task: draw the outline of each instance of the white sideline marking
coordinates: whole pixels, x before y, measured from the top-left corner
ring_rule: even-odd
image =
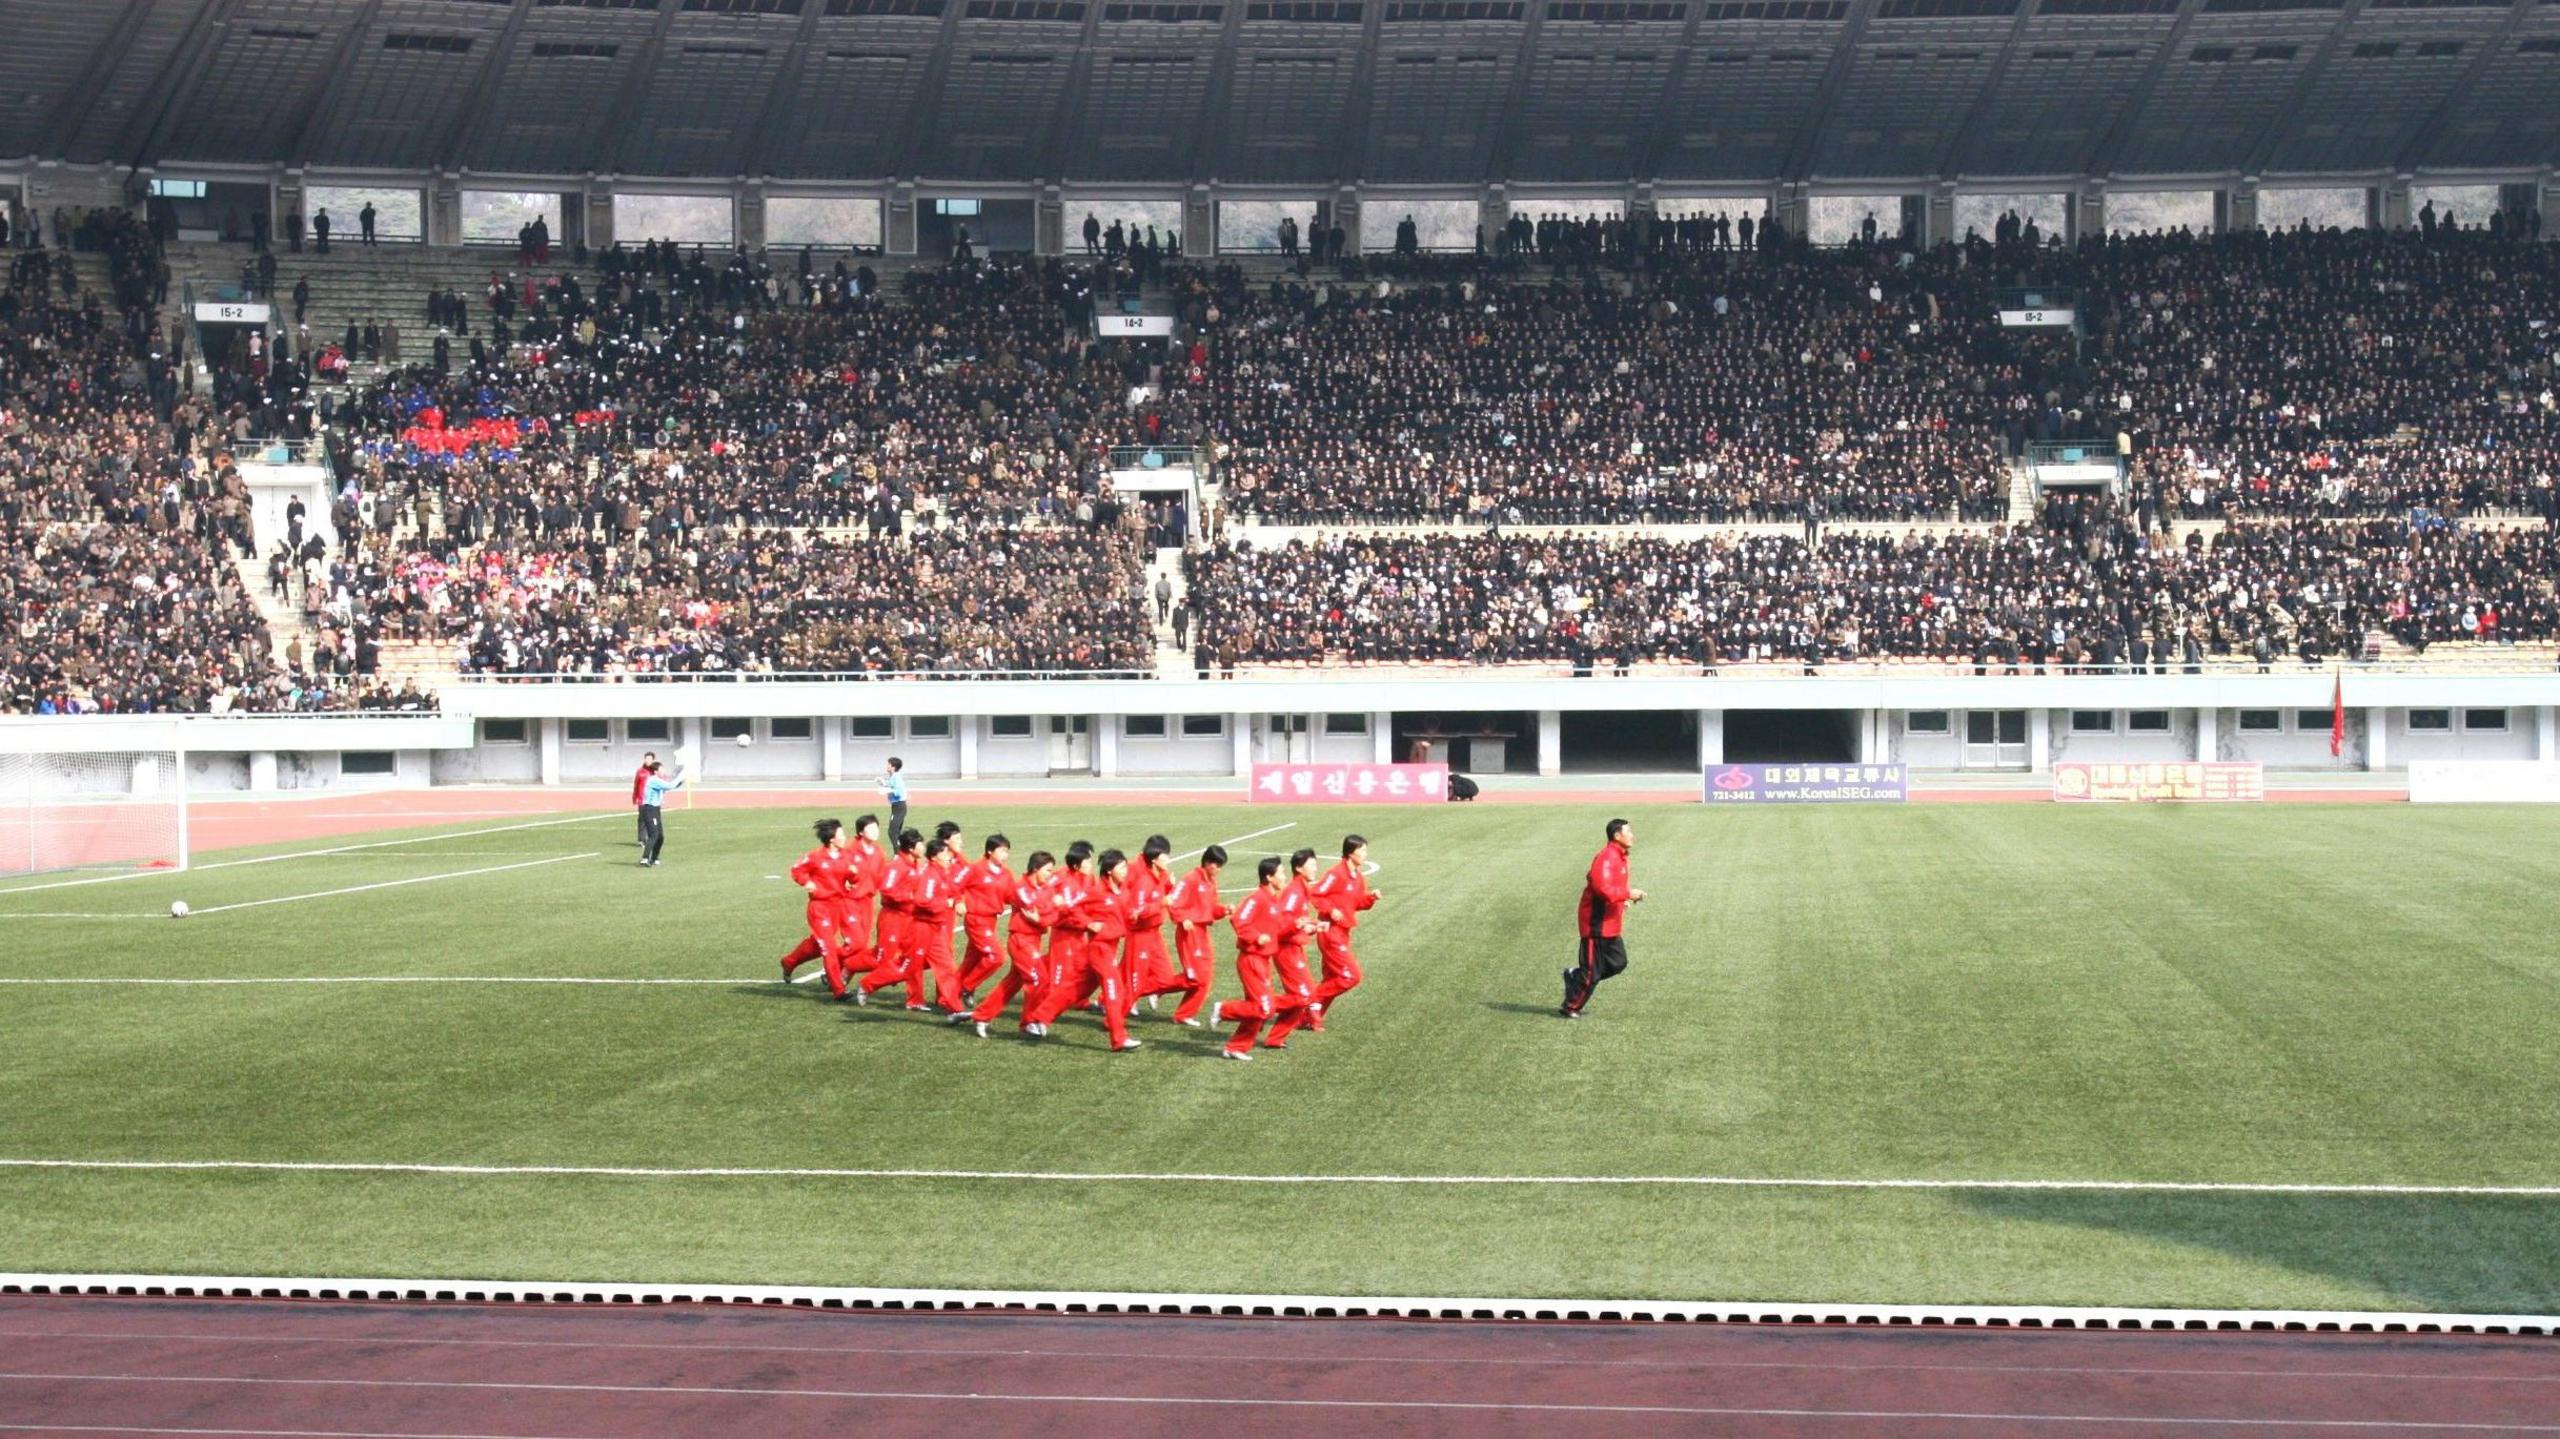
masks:
[[[1244,1397],[1221,1394],[1146,1396],[1099,1393],[1015,1393],[835,1389],[740,1385],[656,1385],[507,1381],[262,1377],[210,1375],[0,1372],[0,1380],[47,1383],[224,1385],[243,1388],[392,1390],[585,1395],[626,1395],[1017,1404],[1078,1404],[1151,1408],[1207,1407],[1644,1416],[1839,1419],[2172,1428],[2293,1428],[2322,1430],[2468,1432],[2560,1434],[2560,1425],[2513,1422],[2167,1416],[1980,1411],[1903,1410],[1341,1398]],[[111,1428],[102,1432],[192,1432]],[[236,1428],[192,1431],[239,1434]],[[272,1431],[307,1434],[330,1431]]]
[[[902,1312],[922,1310],[1041,1315],[1088,1313],[1142,1317],[1215,1313],[1249,1316],[1358,1316],[1506,1324],[1602,1319],[1685,1321],[1797,1329],[1834,1326],[1884,1333],[1912,1327],[1933,1328],[1947,1338],[1993,1342],[2000,1328],[2163,1332],[2232,1331],[2358,1341],[2443,1334],[2531,1337],[2560,1336],[2560,1315],[2428,1311],[2248,1309],[1838,1302],[1790,1300],[1659,1300],[1583,1296],[1536,1299],[1487,1297],[1077,1290],[916,1288],[488,1279],[0,1272],[0,1294],[221,1298],[427,1305],[469,1304],[616,1309],[651,1304]]]
[[[597,858],[601,852],[590,851],[577,854],[376,882],[316,892],[251,900],[196,909],[192,914],[201,916],[258,907],[367,892],[465,877],[520,870],[576,860]]]
[[[629,819],[628,813],[609,812],[601,814],[588,814],[456,832],[432,834],[194,865],[184,869],[142,870],[70,880],[62,880],[0,889],[0,896],[158,876],[191,873],[333,855],[405,845],[445,841],[614,818]]]
[[[1501,1175],[1247,1174],[1207,1172],[711,1166],[506,1165],[400,1162],[0,1158],[0,1169],[289,1173],[407,1174],[488,1177],[568,1177],[696,1179],[953,1180],[998,1182],[1127,1183],[1304,1186],[1681,1188],[2238,1194],[2421,1197],[2560,1197],[2560,1185],[2397,1185],[2393,1184],[2042,1179],[1883,1178],[1681,1175]],[[694,980],[655,983],[738,983]]]

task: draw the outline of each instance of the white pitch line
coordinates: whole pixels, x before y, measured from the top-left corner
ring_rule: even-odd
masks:
[[[1258,1186],[1669,1188],[2241,1194],[2388,1197],[2503,1197],[2560,1198],[2560,1185],[2399,1185],[2391,1184],[2039,1179],[1885,1178],[1675,1175],[1468,1175],[1290,1174],[800,1167],[675,1167],[580,1165],[485,1165],[403,1162],[0,1158],[0,1169],[112,1171],[401,1174],[483,1177],[561,1177],[687,1179],[931,1180],[1051,1183],[1147,1183]]]
[[[1287,822],[1264,829],[1217,842],[1221,846],[1236,844],[1296,827],[1296,822]],[[1169,856],[1167,862],[1174,863],[1204,853],[1208,845],[1192,850]]]
[[[0,1372],[0,1381],[43,1383],[224,1386],[233,1388],[395,1390],[492,1393],[842,1400],[979,1404],[1074,1404],[1152,1408],[1355,1410],[1687,1417],[1733,1417],[2129,1427],[2159,1429],[2228,1428],[2560,1434],[2560,1425],[2523,1422],[2085,1414],[2003,1411],[1953,1411],[1476,1400],[1256,1397],[1216,1394],[1142,1396],[1094,1392],[998,1393],[920,1390],[865,1390],[748,1385],[611,1384],[592,1383],[210,1375]]]
[[[193,911],[197,917],[249,908],[354,894],[452,879],[519,870],[577,860],[597,858],[601,852],[590,852],[405,878],[295,895],[281,896],[207,907]]]
[[[630,819],[626,812],[608,812],[446,833],[439,833],[194,865],[184,869],[143,870],[0,889],[1,896],[143,878],[209,871],[416,844],[446,841],[615,818]]]

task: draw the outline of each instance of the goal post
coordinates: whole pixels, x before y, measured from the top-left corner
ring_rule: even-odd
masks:
[[[133,873],[186,869],[189,853],[186,754],[178,750],[109,750],[90,752],[0,752],[0,877],[64,872]]]

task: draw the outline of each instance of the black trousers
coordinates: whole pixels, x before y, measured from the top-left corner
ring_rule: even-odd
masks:
[[[661,806],[644,804],[639,811],[639,827],[642,861],[653,862],[659,859],[665,837]]]
[[[889,824],[890,848],[894,854],[898,841],[898,837],[905,829],[908,804],[904,800],[892,802]]]
[[[1564,1008],[1567,1012],[1578,1013],[1587,1004],[1598,984],[1623,972],[1627,965],[1627,956],[1622,937],[1585,936],[1577,946],[1575,967],[1568,971]]]
[[[645,845],[647,840],[648,822],[645,810],[635,808],[636,829],[635,836],[635,842]]]

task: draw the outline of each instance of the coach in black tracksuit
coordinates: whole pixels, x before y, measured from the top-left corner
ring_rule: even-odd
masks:
[[[1563,972],[1564,994],[1559,1014],[1566,1019],[1577,1018],[1599,983],[1623,971],[1628,963],[1620,931],[1626,906],[1643,901],[1646,892],[1629,886],[1628,858],[1633,842],[1631,822],[1614,818],[1606,825],[1604,845],[1590,864],[1576,914],[1577,939],[1576,964]]]

